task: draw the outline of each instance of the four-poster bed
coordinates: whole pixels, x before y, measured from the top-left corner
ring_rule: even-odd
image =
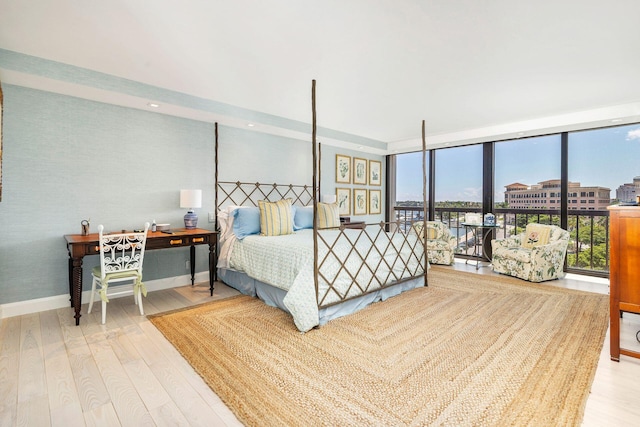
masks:
[[[271,184],[222,181],[218,180],[219,147],[217,122],[215,130],[216,227],[220,229],[219,244],[218,278],[243,293],[258,297],[270,305],[278,307],[290,313],[298,329],[304,332],[327,321],[356,311],[374,302],[386,299],[402,292],[427,285],[427,268],[425,242],[412,228],[405,232],[394,222],[369,224],[363,229],[350,229],[340,224],[336,206],[319,202],[319,151],[316,139],[315,79],[312,88],[312,148],[313,168],[312,185]]]

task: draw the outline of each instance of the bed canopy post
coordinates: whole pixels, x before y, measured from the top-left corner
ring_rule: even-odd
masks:
[[[216,211],[218,208],[218,150],[219,146],[218,137],[218,122],[215,122],[214,129],[214,153],[215,157],[214,162],[215,167],[214,168],[214,179],[215,183],[214,192],[214,204]],[[217,223],[217,211],[216,213],[214,223],[214,230],[218,230]]]
[[[427,241],[426,236],[427,204],[427,198],[426,194],[427,188],[426,161],[426,135],[425,126],[426,128],[425,119],[422,122],[422,160],[423,194],[423,230],[424,236],[422,240],[424,245],[423,249],[424,261],[424,282],[425,286],[428,286],[428,279],[427,275],[428,267]]]
[[[316,155],[316,81],[314,78],[312,81],[312,154],[313,167],[312,188],[313,216],[313,240],[314,262],[314,284],[316,296],[317,303],[319,299],[318,272],[318,246],[317,235],[318,231],[317,212],[317,189],[318,185],[317,180],[317,171],[318,167]]]

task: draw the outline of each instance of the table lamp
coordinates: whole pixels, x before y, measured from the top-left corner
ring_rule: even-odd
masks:
[[[195,229],[197,225],[198,218],[194,211],[195,208],[201,208],[202,198],[202,190],[196,189],[191,190],[180,190],[180,207],[189,209],[187,213],[184,217],[185,229]]]

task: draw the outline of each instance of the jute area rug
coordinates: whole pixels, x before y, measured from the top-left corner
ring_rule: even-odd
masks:
[[[152,321],[246,426],[403,426],[407,425],[496,426],[520,425],[549,426],[580,424],[608,324],[608,296],[563,289],[547,284],[534,284],[506,277],[484,276],[434,267],[429,272],[429,287],[413,290],[337,320],[304,334],[298,333],[289,315],[254,298],[240,296],[154,317]]]

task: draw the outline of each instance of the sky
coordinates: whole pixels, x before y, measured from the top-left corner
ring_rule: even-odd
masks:
[[[611,198],[615,198],[615,191],[620,185],[631,182],[635,176],[640,176],[640,124],[636,124],[569,133],[569,181],[580,182],[582,186],[599,186],[611,189]],[[551,179],[560,179],[560,135],[551,135],[495,143],[495,201],[504,201],[504,186],[517,182],[528,185]],[[436,201],[481,201],[482,174],[482,144],[436,150]],[[397,200],[422,200],[421,152],[397,155]]]

